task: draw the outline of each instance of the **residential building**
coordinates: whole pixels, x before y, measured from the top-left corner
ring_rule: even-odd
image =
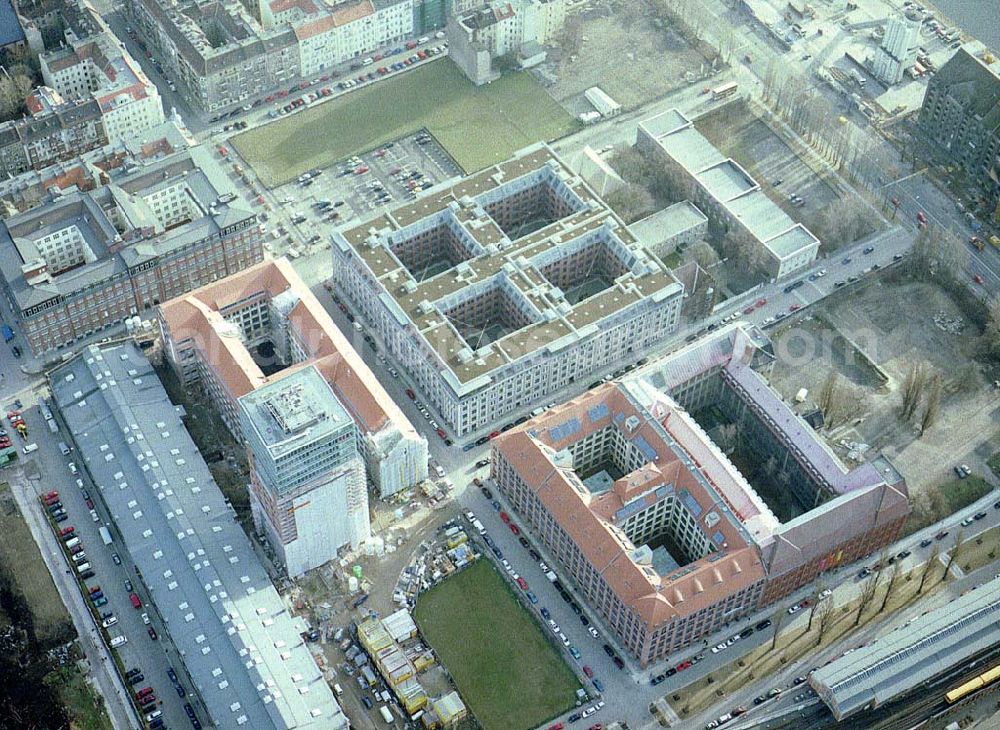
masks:
[[[63,11],[65,46],[55,51],[40,56],[39,60],[45,85],[52,88],[64,99],[71,102],[95,102],[99,105],[105,138],[113,144],[125,140],[165,122],[162,103],[156,88],[110,30],[99,14],[84,0],[73,0]]]
[[[521,66],[533,65],[546,57],[539,47],[551,42],[563,27],[566,15],[566,0],[492,0],[476,4],[463,4],[464,10],[455,9],[449,19],[447,30],[450,57],[477,86],[491,82],[500,76],[500,69],[495,61],[501,57],[513,58],[520,55]]]
[[[27,45],[27,37],[22,26],[22,21],[12,0],[0,0],[0,51],[10,48],[18,48]]]
[[[158,306],[157,311],[165,355],[187,388],[198,384],[213,402],[236,439],[244,438],[237,400],[254,390],[284,378],[292,370],[308,364],[315,364],[357,426],[358,450],[364,459],[368,479],[380,497],[387,497],[414,486],[427,478],[427,441],[414,428],[285,258],[264,262]],[[271,354],[267,359],[253,356],[264,344]]]
[[[931,139],[950,155],[955,164],[961,166],[971,179],[977,183],[988,197],[991,206],[1000,214],[1000,59],[978,42],[971,42],[962,46],[930,79],[918,119],[918,124]]]
[[[11,216],[41,204],[50,189],[64,190],[74,186],[85,192],[100,186],[107,172],[131,165],[140,165],[153,158],[166,156],[195,145],[195,140],[176,117],[131,139],[117,144],[107,144],[91,149],[81,144],[71,151],[72,156],[0,179],[0,204],[6,205],[6,215]],[[0,157],[4,148],[0,145]]]
[[[513,508],[558,564],[558,568],[644,666],[700,642],[701,638],[796,590],[824,571],[876,551],[896,539],[909,512],[906,483],[884,457],[848,470],[766,383],[773,359],[767,338],[755,327],[732,325],[614,382],[603,384],[493,439],[492,477]],[[734,427],[742,448],[724,451],[708,434],[722,424]],[[747,464],[755,469],[746,477],[735,464]],[[774,467],[766,476],[759,469],[773,461]]]
[[[873,72],[877,79],[890,86],[899,83],[903,78],[904,72],[916,62],[920,38],[919,31],[921,23],[920,17],[905,15],[901,17],[894,17],[887,20],[885,33],[882,42],[876,52],[873,63]]]
[[[290,576],[294,577],[336,558],[342,547],[356,548],[371,535],[363,460],[357,450],[356,425],[315,365],[308,365],[285,377],[256,389],[238,399],[242,432],[250,460],[251,473],[250,496],[255,527],[265,535]]]
[[[544,144],[522,149],[514,158],[450,184],[441,185],[414,202],[398,206],[356,226],[337,230],[333,236],[334,280],[390,354],[407,372],[432,406],[459,436],[489,430],[561,389],[621,364],[632,364],[668,338],[677,326],[684,289],[669,270],[640,246],[623,222]]]
[[[687,196],[708,216],[710,229],[728,237],[734,247],[748,249],[751,263],[775,279],[788,277],[811,263],[817,256],[820,242],[805,226],[794,221],[762,191],[760,184],[736,162],[720,153],[694,126],[689,119],[675,108],[639,122],[636,145],[642,152],[662,165],[670,182]]]
[[[38,170],[57,162],[69,159],[83,153],[105,146],[108,142],[99,104],[94,99],[69,104],[56,92],[48,87],[38,87],[25,101],[31,116],[9,121],[0,125],[0,171],[9,178],[31,170]]]
[[[76,451],[75,462],[91,484],[91,498],[103,504],[116,545],[142,598],[155,604],[142,608],[163,621],[158,627],[173,648],[170,661],[185,686],[201,700],[192,702],[203,725],[225,729],[284,730],[294,728],[345,730],[350,726],[302,635],[307,629],[303,619],[292,614],[271,582],[265,569],[185,428],[182,410],[172,403],[149,362],[134,343],[91,345],[50,373],[50,388]]]
[[[40,356],[122,323],[124,319],[199,286],[242,270],[263,259],[263,233],[255,214],[242,208],[229,178],[205,148],[197,147],[145,158],[133,158],[133,164],[107,171],[100,186],[84,192],[75,187],[50,189],[40,205],[0,221],[0,271],[3,293],[17,318],[16,324],[33,352]]]
[[[443,21],[443,0],[352,0],[328,5],[318,0],[258,0],[249,4],[209,2],[194,0],[126,0],[126,12],[139,35],[164,66],[164,72],[195,107],[209,113],[251,100],[286,86],[301,77],[312,77],[350,59],[362,57],[413,35],[418,22],[423,29],[438,27]]]

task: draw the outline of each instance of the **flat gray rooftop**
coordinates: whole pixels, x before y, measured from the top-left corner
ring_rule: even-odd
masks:
[[[292,617],[268,577],[181,421],[181,409],[172,405],[150,364],[135,344],[92,346],[51,374],[51,388],[87,470],[109,510],[164,622],[217,727],[253,729],[316,728],[348,728],[348,722],[300,635],[306,629],[300,618]]]
[[[707,222],[706,216],[690,201],[682,201],[669,206],[629,225],[629,229],[636,238],[645,245],[655,245]]]
[[[917,618],[911,624],[894,630],[871,643],[816,670],[810,676],[810,683],[839,719],[871,705],[877,707],[906,692],[917,688],[935,676],[1000,642],[1000,579],[995,579]],[[943,685],[938,691],[942,693],[951,687]]]
[[[312,365],[255,390],[240,398],[239,402],[263,442],[275,458],[306,443],[320,439],[353,424],[352,419],[316,366]]]

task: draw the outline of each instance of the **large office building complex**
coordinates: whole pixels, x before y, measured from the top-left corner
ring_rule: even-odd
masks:
[[[638,127],[636,145],[648,157],[663,165],[669,179],[674,186],[692,199],[709,218],[709,228],[727,236],[736,246],[747,248],[753,267],[765,271],[772,279],[786,277],[806,266],[816,258],[820,241],[804,226],[794,221],[762,191],[760,184],[735,161],[726,157],[705,138],[681,112],[672,109],[640,122]]]
[[[931,77],[917,122],[931,139],[947,152],[983,190],[994,207],[1000,210],[1000,59],[975,40],[964,45]]]
[[[615,363],[636,361],[676,330],[684,289],[668,268],[640,246],[623,222],[545,145],[524,149],[514,158],[453,183],[333,236],[334,279],[448,424],[460,435],[487,430],[509,415],[595,373],[610,369]]]
[[[201,2],[197,0],[126,0],[126,10],[139,35],[164,66],[165,71],[192,105],[210,113],[276,90],[303,76],[313,76],[338,64],[376,52],[380,48],[444,24],[444,0],[349,0],[337,3],[318,0],[258,0],[246,3]]]
[[[291,576],[298,576],[335,558],[343,546],[358,547],[370,534],[367,492],[363,462],[358,451],[355,424],[315,365],[309,365],[272,383],[263,386],[239,398],[240,417],[251,466],[251,502],[255,525],[265,534]]]
[[[906,483],[884,457],[849,470],[769,386],[766,378],[773,361],[768,341],[758,329],[734,325],[633,373],[623,381],[604,384],[494,439],[493,471],[497,485],[586,598],[643,666],[659,660],[811,581],[823,571],[868,554],[895,540],[909,512]],[[710,434],[732,431],[739,435],[723,449]]]
[[[51,190],[42,204],[0,222],[0,270],[3,292],[33,353],[43,354],[123,322],[124,319],[203,284],[244,269],[263,258],[263,234],[255,214],[242,208],[229,179],[205,148],[199,147],[134,160],[137,164],[114,169],[102,176],[102,184],[86,192],[72,187]]]
[[[130,344],[91,346],[50,374],[51,389],[82,461],[76,460],[95,485],[92,497],[105,503],[129,565],[135,564],[136,576],[144,584],[180,661],[173,666],[186,675],[210,717],[201,720],[220,729],[284,730],[288,729],[345,730],[350,726],[301,634],[308,630],[303,619],[291,616],[185,428],[180,411],[171,401],[141,349]]]
[[[267,261],[159,306],[158,313],[166,357],[186,386],[199,384],[217,407],[223,419],[237,439],[246,437],[237,400],[309,364],[315,364],[357,426],[358,449],[364,460],[369,481],[380,496],[386,497],[414,486],[427,477],[427,443],[407,419],[286,259]],[[267,357],[260,357],[261,348],[267,348]]]

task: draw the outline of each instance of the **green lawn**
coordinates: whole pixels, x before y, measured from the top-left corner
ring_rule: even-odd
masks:
[[[480,561],[420,596],[413,615],[424,636],[454,678],[461,696],[485,730],[518,730],[536,727],[572,707],[579,684],[569,668],[542,634],[541,630],[512,595],[511,590],[486,559]]]
[[[977,475],[973,474],[964,479],[955,479],[942,485],[940,489],[947,502],[950,514],[957,511],[980,499],[992,489],[991,485]]]
[[[1000,476],[1000,451],[992,455],[988,460],[988,464],[991,470],[998,476]]]
[[[73,722],[73,727],[79,730],[113,730],[113,726],[109,718],[102,698],[87,681],[76,665],[66,665],[55,670],[46,677],[45,682],[54,688],[59,694]]]
[[[231,141],[242,157],[251,164],[264,184],[271,188],[289,181],[310,168],[324,167],[426,127],[465,171],[473,172],[509,158],[513,152],[532,143],[556,139],[576,127],[577,121],[557,104],[528,72],[508,74],[491,84],[475,87],[449,59],[441,59],[266,125],[237,135]]]

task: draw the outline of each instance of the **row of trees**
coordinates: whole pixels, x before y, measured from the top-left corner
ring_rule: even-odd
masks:
[[[29,47],[11,47],[0,52],[0,123],[20,116],[25,111],[24,99],[41,81],[37,56]]]

